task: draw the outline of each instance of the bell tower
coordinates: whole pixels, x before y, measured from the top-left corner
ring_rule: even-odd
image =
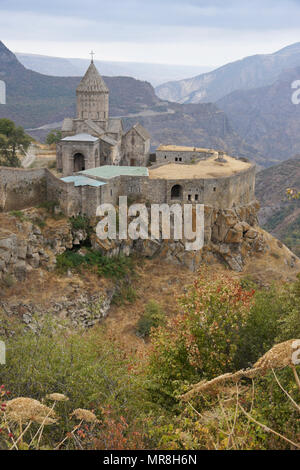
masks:
[[[89,120],[96,121],[100,126],[106,130],[109,116],[109,90],[94,64],[93,57],[93,53],[91,53],[92,57],[90,66],[89,67],[76,90],[77,102],[77,119],[84,120]]]

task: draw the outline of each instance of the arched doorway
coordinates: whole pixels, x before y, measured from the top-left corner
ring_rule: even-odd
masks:
[[[74,158],[74,172],[77,172],[85,170],[85,161],[84,156],[80,153],[76,153],[73,158]]]
[[[182,188],[179,184],[175,185],[171,188],[171,199],[180,199],[182,196]]]

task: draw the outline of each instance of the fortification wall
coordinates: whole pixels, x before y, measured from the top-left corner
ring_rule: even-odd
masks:
[[[57,201],[63,211],[67,216],[76,215],[82,211],[82,196],[80,187],[75,187],[73,183],[65,183],[54,175],[46,168],[40,169],[24,169],[4,167],[0,167],[0,211],[6,212],[14,210],[20,210],[31,207],[37,206],[47,201]]]
[[[217,157],[217,152],[209,150],[197,151],[172,150],[156,150],[156,163],[165,163],[169,162],[176,163],[190,163],[195,160],[204,160],[211,157],[215,154]]]
[[[61,209],[65,215],[70,216],[76,215],[80,213],[82,208],[82,199],[81,194],[80,187],[75,187],[73,183],[67,183],[58,178],[54,175],[48,170],[46,170],[47,201],[57,201],[59,204]]]
[[[139,183],[135,182],[138,188],[135,192],[154,203],[201,203],[213,206],[218,209],[224,209],[246,204],[250,203],[255,200],[255,166],[253,166],[237,174],[227,177],[218,178],[192,179],[171,179],[149,178],[139,178]],[[172,197],[172,188],[177,185],[180,185],[180,196],[177,198]],[[128,182],[127,187],[128,194],[133,193],[135,186]],[[121,189],[126,190],[126,186],[124,183]]]
[[[30,170],[24,169],[0,168],[0,211],[18,210],[37,205],[47,200],[58,201],[63,212],[68,216],[76,215],[82,213],[92,216],[96,215],[96,210],[99,204],[106,203],[118,204],[118,197],[127,195],[129,200],[142,199],[156,204],[169,203],[196,203],[208,205],[218,209],[229,209],[251,203],[255,200],[255,165],[232,176],[217,178],[178,179],[156,178],[151,178],[144,176],[122,176],[113,178],[109,180],[103,180],[106,184],[100,187],[83,186],[75,187],[73,183],[67,183],[56,177],[47,169],[34,169]],[[174,189],[177,185],[178,192],[174,195]]]
[[[0,167],[0,211],[4,211],[21,210],[28,207],[36,206],[43,202],[47,199],[46,169],[20,169],[5,167]]]

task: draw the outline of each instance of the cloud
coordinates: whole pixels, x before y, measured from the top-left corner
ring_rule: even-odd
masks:
[[[23,12],[52,17],[72,18],[83,19],[122,26],[126,29],[127,25],[132,26],[147,25],[151,27],[160,26],[176,26],[221,27],[225,29],[281,29],[297,27],[299,22],[300,4],[299,0],[253,0],[249,2],[238,0],[226,0],[226,2],[219,0],[152,0],[148,2],[144,0],[85,0],[84,2],[76,0],[53,0],[49,2],[38,0],[1,0],[0,11],[2,10],[19,14]],[[112,29],[111,34],[115,33]]]
[[[109,59],[106,54],[111,53],[115,60],[152,61],[170,63],[185,63],[207,65],[219,64],[250,54],[273,51],[298,40],[298,25],[300,14],[300,0],[253,0],[249,2],[238,0],[159,0],[101,0],[53,0],[49,2],[38,0],[0,0],[0,28],[2,40],[20,51],[31,52],[37,51],[42,54],[51,54],[54,47],[58,55],[78,56],[83,47],[99,47],[101,58]],[[34,46],[32,50],[28,50],[29,44]]]

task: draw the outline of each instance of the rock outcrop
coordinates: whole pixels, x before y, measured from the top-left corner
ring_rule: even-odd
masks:
[[[34,210],[28,210],[14,216],[5,215],[12,219],[10,224],[6,224],[5,227],[0,229],[0,280],[12,276],[21,282],[26,276],[26,274],[34,269],[43,268],[50,271],[54,269],[56,265],[56,256],[68,249],[72,249],[74,245],[78,245],[87,238],[86,232],[82,230],[73,230],[70,223],[65,219],[55,221],[51,226],[47,226],[40,228],[39,224],[43,225],[43,219],[38,219]]]
[[[56,301],[51,301],[47,307],[34,303],[0,301],[0,311],[2,310],[7,317],[16,317],[20,318],[26,327],[36,332],[41,325],[42,319],[49,314],[61,320],[66,321],[73,326],[78,327],[90,328],[106,317],[109,311],[115,291],[115,289],[108,289],[98,294],[93,295],[87,294],[83,294],[79,292],[77,297],[73,299],[67,298],[62,298]],[[0,321],[0,333],[5,333],[4,328]]]
[[[186,266],[192,271],[196,270],[202,262],[209,262],[218,259],[225,262],[230,268],[236,271],[242,271],[245,263],[250,256],[255,253],[259,253],[265,250],[265,242],[264,237],[257,224],[257,213],[259,209],[259,204],[256,202],[234,209],[221,210],[215,209],[211,206],[205,206],[205,244],[202,250],[198,251],[186,251],[184,241],[156,240],[100,240],[95,236],[92,237],[92,242],[93,248],[99,250],[104,254],[108,256],[115,256],[119,254],[128,255],[132,253],[136,253],[142,256],[150,257],[159,256],[167,261]]]

